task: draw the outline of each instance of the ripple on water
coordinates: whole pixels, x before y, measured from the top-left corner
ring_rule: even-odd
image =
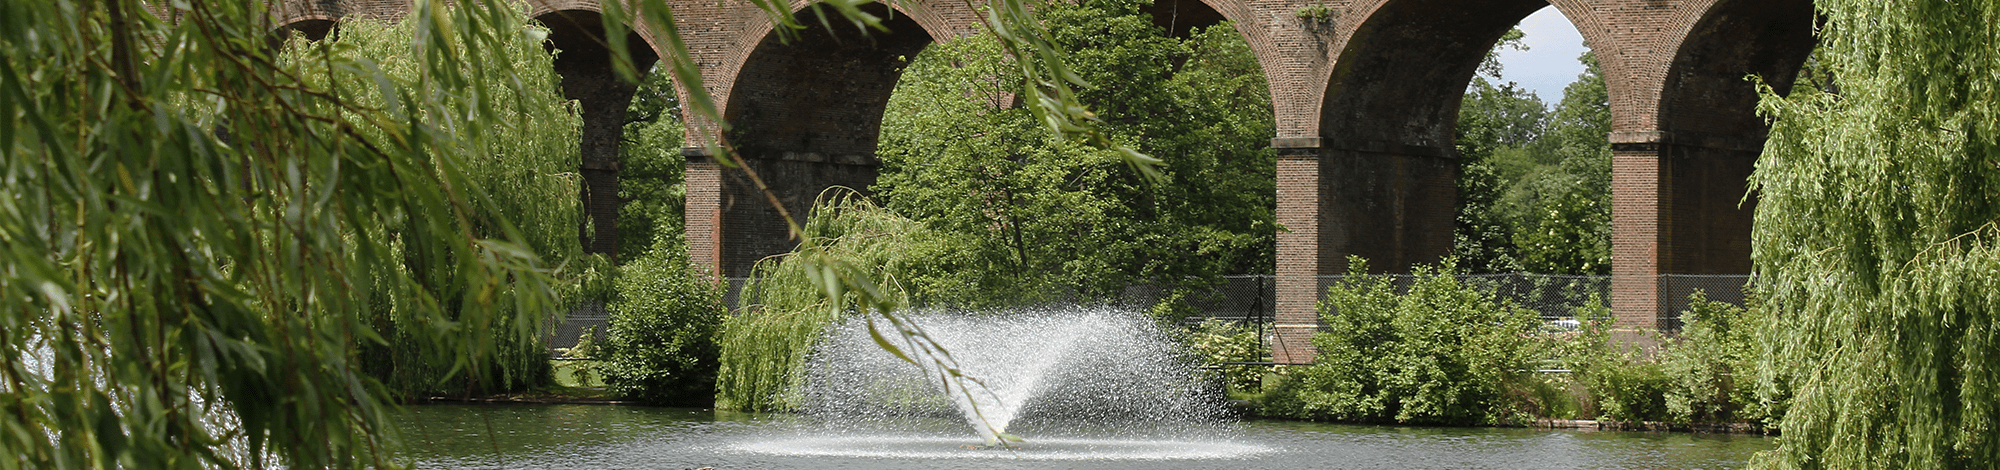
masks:
[[[1269,446],[1229,441],[1151,440],[1088,438],[1059,438],[1037,439],[1010,449],[969,447],[972,442],[963,438],[891,435],[863,436],[802,436],[797,436],[736,443],[729,447],[737,451],[779,456],[920,459],[1098,460],[1207,460],[1248,458],[1272,451]]]

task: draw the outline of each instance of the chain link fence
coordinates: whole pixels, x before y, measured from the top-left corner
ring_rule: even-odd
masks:
[[[575,347],[584,331],[591,330],[601,339],[606,333],[608,328],[608,313],[604,303],[590,302],[574,307],[561,322],[550,327],[549,345],[554,355],[554,349],[567,349]]]
[[[1545,321],[1558,328],[1575,327],[1579,309],[1590,305],[1593,298],[1603,306],[1609,307],[1613,276],[1554,275],[1523,273],[1457,275],[1462,284],[1492,291],[1500,298],[1536,312]],[[1211,318],[1241,323],[1258,331],[1267,348],[1272,346],[1271,324],[1275,321],[1275,276],[1265,275],[1224,276],[1224,281],[1211,288],[1183,291],[1183,300],[1199,313],[1184,320],[1189,324],[1196,324]],[[1680,315],[1689,309],[1689,297],[1699,290],[1709,299],[1741,306],[1745,303],[1745,288],[1750,278],[1746,275],[1698,275],[1668,274],[1655,277],[1663,304],[1656,323],[1660,329],[1677,330],[1681,327]],[[1142,308],[1172,297],[1178,288],[1154,285],[1127,287],[1124,303]],[[1346,281],[1346,275],[1317,276],[1318,293]],[[1417,276],[1389,274],[1392,284],[1402,290],[1417,281]]]
[[[1187,288],[1153,284],[1134,285],[1125,289],[1116,303],[1138,309],[1148,308],[1179,293],[1192,314],[1183,321],[1191,325],[1210,319],[1238,322],[1258,330],[1269,346],[1271,325],[1275,321],[1276,277],[1269,275],[1227,275],[1211,287]],[[1613,277],[1508,273],[1457,276],[1461,283],[1493,291],[1501,298],[1537,312],[1546,322],[1573,322],[1577,308],[1587,305],[1593,297],[1608,304]],[[1656,323],[1664,330],[1679,330],[1681,313],[1688,310],[1688,297],[1699,290],[1710,300],[1742,305],[1745,301],[1744,288],[1750,278],[1746,275],[1699,275],[1668,274],[1657,276],[1658,291],[1665,304]],[[572,348],[586,328],[594,328],[600,338],[608,328],[606,311],[603,304],[581,305],[560,324],[552,327],[551,348]],[[729,278],[725,302],[734,312],[741,304],[748,278]],[[1319,291],[1340,284],[1348,275],[1317,276]],[[1398,288],[1406,288],[1417,280],[1413,275],[1384,275],[1391,277]]]
[[[1680,315],[1689,309],[1689,300],[1691,295],[1698,291],[1703,293],[1708,300],[1724,302],[1739,306],[1746,305],[1746,287],[1749,281],[1749,275],[1698,275],[1666,274],[1658,276],[1659,293],[1666,306],[1659,314],[1658,323],[1660,329],[1678,331],[1682,325]]]

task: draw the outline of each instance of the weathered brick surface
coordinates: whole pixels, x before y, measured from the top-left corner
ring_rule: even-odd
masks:
[[[1636,40],[1649,35],[1633,32],[1618,61],[1604,60],[1608,80],[1615,64],[1620,80],[1613,83],[1613,268],[1612,307],[1621,325],[1650,329],[1667,304],[1657,274],[1740,274],[1749,272],[1751,214],[1755,199],[1745,201],[1746,183],[1768,129],[1753,112],[1757,97],[1745,75],[1758,74],[1779,91],[1788,90],[1812,45],[1813,14],[1809,0],[1723,0],[1691,5],[1673,14],[1658,14],[1666,34],[1652,39],[1656,45],[1648,48]]]
[[[1613,201],[1614,308],[1627,326],[1647,328],[1662,303],[1653,276],[1664,273],[1740,273],[1748,271],[1748,209],[1736,205],[1766,129],[1751,111],[1756,96],[1742,77],[1755,72],[1784,90],[1812,45],[1810,0],[1343,0],[1203,0],[1212,13],[1185,0],[1149,11],[1181,31],[1180,18],[1233,19],[1266,70],[1277,124],[1278,221],[1289,230],[1278,235],[1279,338],[1284,345],[1303,346],[1318,322],[1311,309],[1320,288],[1311,276],[1342,272],[1347,254],[1367,255],[1378,270],[1397,271],[1441,257],[1450,246],[1454,124],[1463,88],[1486,49],[1513,23],[1549,3],[1569,18],[1600,58],[1613,114]],[[898,57],[912,55],[926,44],[977,32],[976,16],[961,1],[913,1],[894,15],[893,33],[867,40],[812,31],[789,45],[777,43],[763,14],[745,1],[675,0],[676,23],[704,77],[703,87],[722,108],[736,146],[795,213],[828,185],[863,187],[873,180],[874,145],[883,103],[897,76]],[[781,224],[742,176],[692,151],[688,173],[688,238],[693,257],[727,275],[743,274],[754,259],[790,248]],[[283,4],[277,25],[349,15],[396,16],[408,2],[311,0]],[[689,142],[714,142],[722,126],[690,115]],[[596,11],[596,2],[535,2],[538,11]],[[574,91],[592,120],[592,100],[615,100],[622,91]],[[565,71],[565,86],[614,87],[584,72]],[[605,154],[586,136],[586,170]],[[1325,5],[1327,16],[1303,19],[1296,13],[1309,5]],[[1288,349],[1281,361],[1308,360],[1310,349]],[[658,33],[639,31],[648,44],[660,44]]]

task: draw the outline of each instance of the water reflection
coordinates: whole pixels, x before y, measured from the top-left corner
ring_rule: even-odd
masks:
[[[1233,439],[1199,442],[1103,443],[1025,436],[1032,447],[1016,456],[990,450],[962,449],[981,440],[968,431],[961,440],[933,436],[893,442],[865,436],[825,436],[824,426],[792,415],[721,413],[685,409],[574,405],[434,405],[412,407],[399,423],[418,468],[939,468],[1125,468],[1155,470],[1174,468],[1509,469],[1717,469],[1741,467],[1751,454],[1772,447],[1772,440],[1756,436],[1605,432],[1542,431],[1519,429],[1380,427],[1273,421],[1244,422]],[[1152,458],[1121,458],[1114,454],[1136,450]]]

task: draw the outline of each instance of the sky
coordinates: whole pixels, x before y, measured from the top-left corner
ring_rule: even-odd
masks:
[[[1518,27],[1524,32],[1524,41],[1529,47],[1528,51],[1503,50],[1499,57],[1503,67],[1502,76],[1504,80],[1517,82],[1540,97],[1543,102],[1551,106],[1561,101],[1564,87],[1574,81],[1583,71],[1583,65],[1575,59],[1587,49],[1583,44],[1583,40],[1575,28],[1556,8],[1546,7],[1523,20]]]

